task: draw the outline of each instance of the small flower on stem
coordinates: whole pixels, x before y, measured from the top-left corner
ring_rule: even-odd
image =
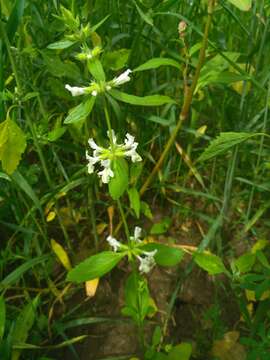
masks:
[[[78,86],[73,87],[68,84],[66,84],[65,87],[67,90],[71,92],[72,96],[76,96],[85,95],[83,94],[87,93],[87,88],[85,87],[76,87]]]
[[[140,227],[136,226],[134,232],[134,236],[130,237],[131,241],[133,241],[137,243],[141,243],[143,241],[140,239],[142,234],[142,229]]]
[[[121,246],[121,243],[110,235],[109,235],[106,240],[113,249],[114,253],[115,251],[116,253]]]
[[[111,163],[112,162],[108,159],[101,161],[101,166],[105,167],[104,168],[102,171],[98,172],[98,174],[101,178],[103,183],[109,183],[110,179],[114,177],[114,172],[113,172],[110,167]]]
[[[142,273],[148,273],[152,270],[156,263],[154,257],[157,252],[157,250],[153,250],[155,251],[147,252],[143,252],[144,257],[142,257],[138,255],[137,257],[139,260],[140,261],[139,270]]]
[[[93,150],[93,154],[91,157],[87,151],[86,154],[86,158],[88,161],[88,173],[91,174],[95,171],[94,165],[98,163],[103,167],[103,170],[98,172],[98,174],[101,178],[103,183],[109,183],[110,178],[114,177],[113,169],[112,171],[111,166],[112,161],[118,158],[125,157],[130,157],[132,162],[136,162],[142,160],[140,156],[136,151],[138,143],[134,141],[134,137],[127,133],[125,141],[121,144],[117,144],[117,139],[113,130],[111,130],[111,138],[112,144],[107,148],[99,147],[91,137],[88,141],[89,145]]]
[[[128,69],[123,73],[119,75],[120,76],[114,78],[111,82],[112,86],[115,86],[116,87],[125,83],[129,81],[130,81],[130,79],[129,75],[132,71],[129,69]]]

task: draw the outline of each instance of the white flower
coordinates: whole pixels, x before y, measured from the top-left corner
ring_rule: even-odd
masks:
[[[117,144],[117,139],[114,130],[111,130],[111,134],[108,130],[107,134],[111,139],[111,143],[108,148],[104,148],[97,145],[93,138],[90,138],[88,141],[89,146],[93,149],[93,153],[91,157],[86,151],[86,158],[88,161],[88,171],[90,174],[94,172],[94,165],[99,162],[103,169],[97,173],[101,178],[103,183],[109,183],[110,178],[114,177],[114,173],[111,167],[112,161],[118,158],[130,157],[133,162],[142,160],[140,156],[136,151],[138,144],[134,141],[134,137],[127,133],[126,136],[125,142],[121,144]]]
[[[118,86],[123,84],[129,81],[130,81],[130,79],[129,75],[132,71],[129,69],[126,70],[126,71],[117,77],[114,78],[111,83],[112,83],[113,86]]]
[[[66,83],[65,87],[67,90],[71,92],[72,96],[78,96],[82,95],[86,93],[86,89],[88,88],[82,87],[73,87],[67,84]]]
[[[153,250],[155,251],[147,252],[143,252],[144,257],[138,256],[137,257],[139,260],[140,261],[139,270],[141,273],[149,273],[155,265],[156,264],[155,261],[154,257],[157,251],[158,250]]]
[[[98,92],[95,90],[91,92],[91,95],[95,97],[98,95]]]
[[[107,240],[110,245],[113,249],[114,252],[118,252],[116,251],[121,247],[121,243],[110,235],[109,235],[106,240]]]
[[[138,144],[137,142],[134,142],[135,138],[131,135],[128,132],[126,135],[125,143],[124,148],[125,146],[125,156],[127,156],[131,157],[132,162],[138,162],[142,161],[142,159],[141,157],[136,151]]]
[[[109,183],[110,179],[110,178],[114,177],[114,174],[110,167],[110,165],[111,161],[108,159],[101,161],[101,165],[105,168],[102,171],[98,172],[98,174],[101,178],[103,183]]]
[[[134,236],[132,236],[130,237],[131,241],[135,241],[135,242],[139,243],[143,240],[139,239],[141,238],[142,229],[140,227],[136,226],[134,230]]]
[[[87,167],[88,169],[88,173],[91,174],[94,172],[94,166],[99,160],[99,158],[95,157],[91,157],[88,153],[88,151],[86,151],[86,158],[88,161]]]

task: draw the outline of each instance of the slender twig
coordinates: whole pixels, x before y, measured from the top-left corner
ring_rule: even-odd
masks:
[[[195,72],[193,80],[190,88],[186,88],[184,94],[184,100],[181,112],[179,118],[178,122],[175,128],[167,142],[164,149],[159,158],[155,166],[142,186],[140,190],[140,195],[144,194],[154,177],[161,167],[171,147],[174,143],[178,133],[181,128],[183,123],[188,117],[193,98],[194,93],[197,85],[200,74],[201,69],[204,63],[206,50],[208,42],[208,38],[214,7],[215,0],[209,0],[208,9],[208,15],[205,27],[203,39],[202,44],[200,51],[198,63]]]

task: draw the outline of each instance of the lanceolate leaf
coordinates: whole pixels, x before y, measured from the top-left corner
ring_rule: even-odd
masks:
[[[114,160],[112,163],[112,168],[114,173],[114,177],[110,180],[109,185],[109,190],[110,194],[114,200],[116,200],[120,198],[127,188],[128,186],[129,175],[127,162],[123,159],[119,158],[121,159]]]
[[[122,101],[122,102],[134,105],[143,106],[159,106],[170,103],[175,103],[175,101],[169,97],[168,96],[160,95],[154,95],[142,97],[140,97],[132,95],[113,89],[108,92],[117,100]]]
[[[0,343],[2,339],[4,334],[5,326],[6,313],[5,300],[3,296],[0,296]]]
[[[34,323],[35,318],[36,310],[39,300],[39,296],[36,297],[36,298],[25,306],[19,315],[16,321],[14,330],[13,335],[13,344],[20,343],[24,343],[27,339],[30,331]],[[18,360],[20,356],[21,352],[21,350],[13,350],[11,360]]]
[[[143,71],[153,69],[159,68],[161,66],[170,66],[180,69],[180,64],[176,61],[172,59],[168,58],[153,58],[141,65],[134,69],[133,72]]]
[[[18,27],[24,12],[25,0],[16,0],[14,3],[14,5],[11,13],[8,20],[6,27],[6,31],[10,41],[12,42],[14,36]]]
[[[227,271],[221,259],[217,256],[213,254],[209,253],[195,253],[194,256],[194,260],[198,266],[205,270],[206,271],[211,275],[213,275],[223,273]]]
[[[68,273],[67,280],[70,281],[79,283],[98,278],[102,276],[107,273],[115,267],[125,254],[123,253],[118,253],[110,251],[106,251],[90,257],[85,260],[79,264],[73,269]]]
[[[90,96],[85,102],[81,103],[77,106],[72,109],[71,110],[69,113],[67,117],[64,121],[65,124],[72,124],[80,122],[81,120],[85,120],[87,117],[91,112],[94,105],[95,101],[96,98],[94,96]]]
[[[2,162],[2,167],[8,174],[12,174],[17,167],[21,158],[21,156],[24,151],[26,147],[26,139],[25,135],[21,129],[14,121],[9,118],[0,124],[0,159]]]
[[[214,139],[200,157],[198,161],[204,161],[214,157],[221,154],[225,152],[234,146],[243,142],[255,136],[261,135],[263,134],[255,133],[233,132],[227,132],[225,133],[221,133],[215,140]]]
[[[252,4],[252,0],[227,0],[241,10],[243,11],[247,11],[251,9]]]
[[[65,49],[73,45],[74,43],[75,45],[75,41],[67,40],[61,40],[56,42],[55,42],[48,45],[47,48],[50,49],[54,50],[59,49]]]

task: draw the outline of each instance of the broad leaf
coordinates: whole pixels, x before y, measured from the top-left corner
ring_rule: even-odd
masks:
[[[115,99],[129,104],[141,106],[160,106],[166,104],[172,104],[176,102],[168,96],[160,95],[154,95],[142,97],[140,97],[132,95],[113,89],[112,88],[109,92]]]
[[[112,169],[114,173],[114,177],[110,179],[109,186],[109,192],[113,199],[115,200],[119,199],[126,190],[128,186],[129,175],[127,162],[124,159],[120,158],[121,159],[117,159],[112,162]]]
[[[65,49],[69,47],[70,47],[75,44],[75,42],[70,40],[61,40],[56,42],[55,42],[48,45],[47,48],[50,49],[56,50],[57,49]]]
[[[128,193],[130,203],[130,207],[134,210],[135,213],[137,218],[141,217],[140,216],[140,197],[139,193],[135,187],[134,187],[130,189],[129,188]]]
[[[100,61],[96,58],[92,59],[87,62],[88,69],[91,74],[96,80],[101,81],[105,81],[106,79],[105,73],[104,72],[103,67]]]
[[[151,243],[144,245],[143,248],[146,251],[150,251],[157,250],[157,252],[155,256],[155,260],[158,265],[165,266],[174,266],[181,262],[182,259],[184,255],[184,252],[180,249],[171,247],[163,244],[157,243]]]
[[[179,69],[181,68],[180,64],[176,61],[172,59],[168,58],[153,58],[148,61],[134,69],[133,72],[143,71],[153,69],[159,68],[161,66],[171,66],[176,68]]]
[[[252,4],[252,0],[227,0],[241,10],[244,11],[249,11],[251,8]]]
[[[0,159],[2,162],[2,166],[5,171],[9,174],[13,173],[17,167],[21,158],[21,156],[24,151],[26,147],[26,137],[21,129],[14,121],[9,118],[0,124]]]
[[[238,259],[234,261],[234,264],[241,273],[249,272],[252,268],[255,262],[256,256],[255,254],[251,253],[246,253],[238,258]]]
[[[239,144],[255,136],[259,135],[261,135],[257,133],[233,132],[225,132],[220,134],[217,138],[213,140],[207,148],[202,154],[199,158],[199,161],[204,161],[212,158],[218,155],[222,154],[234,146]]]
[[[85,260],[79,264],[68,273],[67,280],[70,281],[79,283],[98,278],[104,275],[114,268],[125,255],[124,253],[119,253],[110,251],[106,251],[90,257]]]
[[[192,352],[192,345],[189,343],[182,343],[178,345],[173,347],[168,356],[168,360],[189,360],[191,356]]]
[[[70,111],[67,117],[64,121],[65,124],[71,124],[78,123],[83,120],[85,120],[92,110],[96,99],[96,97],[92,96],[87,99],[87,100],[70,110]]]
[[[106,67],[116,71],[123,68],[126,64],[128,61],[129,56],[130,52],[130,49],[119,49],[119,50],[108,52],[104,55],[103,60],[104,67]]]
[[[155,235],[162,234],[168,231],[172,222],[172,219],[168,217],[166,217],[161,220],[161,221],[156,223],[151,227],[150,232],[151,235]]]
[[[209,253],[195,253],[194,255],[194,259],[197,265],[206,271],[211,275],[213,275],[223,273],[227,271],[221,259],[217,256],[213,254]]]

